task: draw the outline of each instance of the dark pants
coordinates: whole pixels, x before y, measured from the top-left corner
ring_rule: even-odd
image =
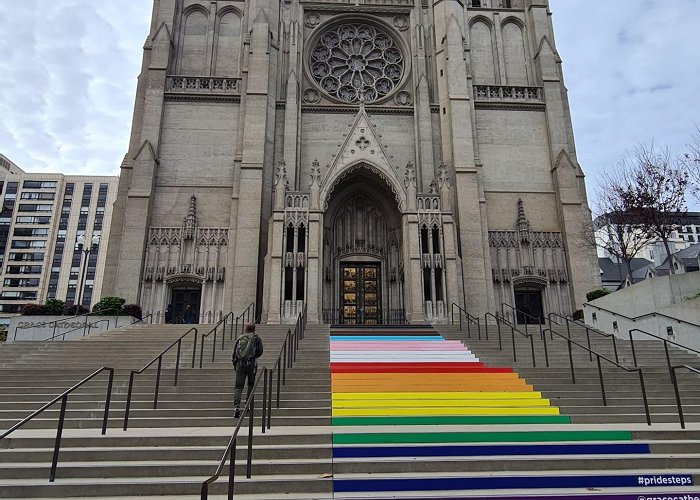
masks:
[[[255,363],[253,363],[249,366],[243,366],[240,362],[235,369],[236,373],[234,400],[234,404],[235,408],[240,408],[243,388],[247,381],[248,386],[247,389],[247,398],[250,396],[255,382],[255,378],[257,367]]]

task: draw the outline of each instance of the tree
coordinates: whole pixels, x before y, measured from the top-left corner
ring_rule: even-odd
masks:
[[[628,163],[622,162],[607,171],[601,176],[596,191],[595,217],[592,228],[585,231],[588,239],[592,236],[594,244],[602,248],[609,254],[625,264],[627,275],[631,280],[632,272],[631,262],[647,244],[652,240],[652,236],[640,226],[630,209],[629,202],[629,194],[634,188],[632,173]],[[625,280],[620,275],[620,281],[623,287]]]
[[[697,200],[700,201],[700,126],[696,126],[696,132],[691,135],[691,141],[687,146],[687,151],[684,155],[681,161],[687,170],[691,186],[692,193]]]
[[[672,159],[670,150],[666,148],[656,148],[653,144],[648,147],[641,145],[623,161],[623,167],[629,174],[629,186],[623,188],[617,193],[624,201],[627,213],[637,221],[640,229],[661,239],[670,260],[671,254],[669,240],[673,232],[679,230],[687,213],[686,196],[689,186],[689,174],[683,162]],[[670,274],[675,274],[674,266],[670,265]]]

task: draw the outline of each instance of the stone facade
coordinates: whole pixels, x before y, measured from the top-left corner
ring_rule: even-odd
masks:
[[[568,314],[584,301],[585,293],[599,285],[595,251],[580,232],[590,218],[582,171],[577,162],[567,98],[547,0],[419,1],[407,0],[317,1],[155,0],[137,92],[130,149],[124,161],[108,254],[106,287],[157,314],[172,302],[197,302],[201,321],[212,321],[229,311],[240,312],[254,301],[264,322],[292,321],[304,306],[311,321],[385,322],[404,317],[413,322],[446,321],[454,302],[476,315],[501,309],[503,303]]]

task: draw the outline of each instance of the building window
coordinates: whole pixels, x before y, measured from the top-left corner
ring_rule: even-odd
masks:
[[[55,189],[57,185],[57,181],[23,181],[23,189]]]

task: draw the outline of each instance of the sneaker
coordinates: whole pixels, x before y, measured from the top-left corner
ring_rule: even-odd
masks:
[[[234,418],[238,419],[239,417],[240,419],[240,409],[238,408],[235,409]]]

